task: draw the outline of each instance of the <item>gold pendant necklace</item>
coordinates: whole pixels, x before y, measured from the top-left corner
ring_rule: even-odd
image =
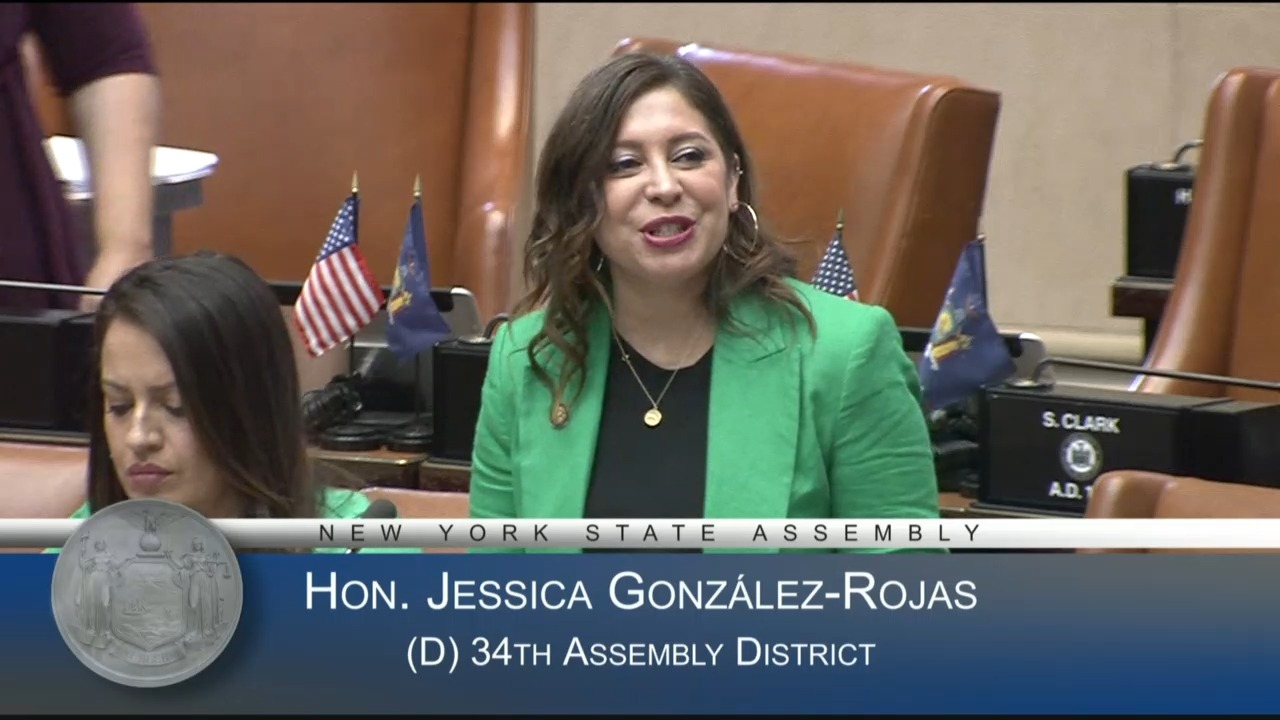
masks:
[[[663,418],[659,405],[680,369],[673,370],[666,384],[656,400],[651,395],[635,369],[615,329],[613,334],[622,358],[652,406],[652,408],[646,411],[643,416],[643,423],[650,428],[656,428],[662,422]]]

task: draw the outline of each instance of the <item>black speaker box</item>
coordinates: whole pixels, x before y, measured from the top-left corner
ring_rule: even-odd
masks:
[[[471,461],[476,426],[480,409],[482,388],[486,374],[492,341],[476,338],[465,338],[439,342],[433,348],[433,407],[434,429],[431,441],[431,459],[465,463]]]
[[[1191,414],[1182,446],[1182,474],[1194,477],[1280,488],[1280,406],[1269,403],[1225,399],[1218,402],[1196,407]]]
[[[92,360],[93,314],[74,310],[0,310],[0,428],[80,433],[87,432],[86,408],[92,381],[90,370]]]
[[[1197,141],[1181,147],[1172,162],[1148,163],[1130,168],[1126,173],[1126,274],[1130,276],[1172,279],[1175,273],[1193,193],[1195,170],[1193,166],[1179,162],[1177,157],[1187,150],[1199,146]]]

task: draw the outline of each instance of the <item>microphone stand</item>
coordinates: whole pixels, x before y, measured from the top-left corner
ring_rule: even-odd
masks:
[[[424,405],[422,397],[421,376],[421,352],[413,356],[414,369],[413,380],[414,411],[412,418],[404,425],[389,434],[387,446],[391,451],[421,454],[428,454],[434,430],[424,419]]]
[[[39,291],[55,294],[69,294],[85,296],[103,296],[109,291],[106,289],[53,283],[13,280],[0,280],[0,288]],[[43,309],[47,311],[62,312],[78,312],[84,315],[94,315],[93,311],[63,306],[45,300],[46,305]]]
[[[1040,380],[1043,370],[1052,365],[1120,372],[1127,374],[1152,376],[1206,383],[1250,388],[1280,392],[1280,383],[1182,371],[1160,369],[1089,360],[1047,357],[1038,363],[1030,378],[1026,380],[1014,380],[1007,384],[1020,387],[1048,387],[1053,385],[1053,381]]]
[[[349,376],[353,375],[355,371],[357,363],[356,356],[356,338],[354,334],[348,341],[347,353],[348,357],[348,365],[346,373]]]
[[[0,287],[57,292],[87,295],[106,295],[107,289],[49,283],[8,280],[0,280]]]

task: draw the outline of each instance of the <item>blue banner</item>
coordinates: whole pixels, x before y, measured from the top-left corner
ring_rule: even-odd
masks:
[[[1280,705],[1270,653],[1280,638],[1280,556],[1002,554],[958,554],[950,556],[685,556],[610,554],[575,556],[357,555],[240,555],[244,604],[231,641],[213,664],[180,684],[148,689],[118,685],[88,670],[63,641],[50,608],[55,556],[0,554],[0,638],[0,708],[11,713],[173,712],[414,713],[1180,713],[1278,712]]]

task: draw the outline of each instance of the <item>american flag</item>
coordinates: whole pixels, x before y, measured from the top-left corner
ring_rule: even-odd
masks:
[[[843,245],[842,233],[839,228],[829,244],[819,264],[811,284],[817,289],[854,300],[859,300],[857,288],[850,261]]]
[[[370,322],[385,300],[383,293],[369,269],[358,247],[356,233],[358,200],[354,193],[345,201],[333,223],[323,246],[306,280],[295,304],[295,318],[309,353],[316,357],[351,337]]]

